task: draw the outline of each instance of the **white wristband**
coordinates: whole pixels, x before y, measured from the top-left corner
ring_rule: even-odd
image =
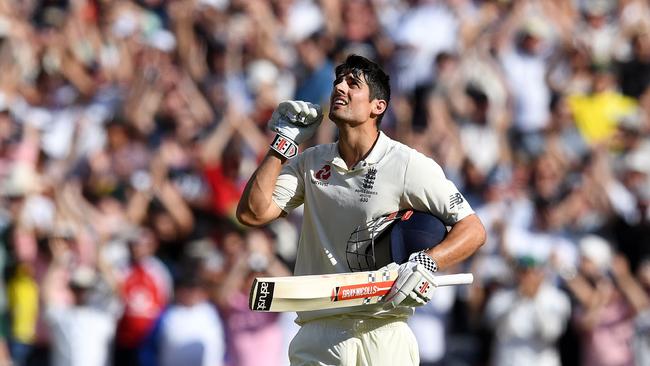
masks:
[[[290,159],[298,155],[298,147],[296,143],[290,139],[280,134],[276,134],[270,146],[274,150],[284,157]]]

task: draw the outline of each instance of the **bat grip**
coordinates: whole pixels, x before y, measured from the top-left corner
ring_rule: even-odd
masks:
[[[460,274],[440,275],[435,277],[435,285],[439,287],[442,286],[460,285],[464,285],[473,283],[473,273],[458,273]]]

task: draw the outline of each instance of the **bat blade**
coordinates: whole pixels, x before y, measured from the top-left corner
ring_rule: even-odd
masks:
[[[388,270],[346,273],[319,275],[276,277],[259,277],[254,280],[249,297],[249,308],[254,311],[269,312],[321,310],[379,303],[390,290],[397,276],[397,269]],[[435,286],[444,286],[466,284],[472,283],[474,277],[468,273],[463,274],[445,275],[436,276]]]

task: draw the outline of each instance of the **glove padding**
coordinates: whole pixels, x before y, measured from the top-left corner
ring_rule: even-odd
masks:
[[[270,147],[288,159],[295,157],[298,152],[298,145],[310,138],[315,132],[322,120],[323,116],[321,108],[319,105],[301,101],[283,101],[278,106],[273,113],[271,118],[268,123],[269,130],[277,133]]]
[[[430,262],[434,262],[428,255],[428,259],[420,256],[425,255],[422,251],[412,254],[407,262],[400,265],[398,272],[398,276],[390,291],[384,299],[385,304],[383,308],[389,310],[399,306],[406,306],[411,307],[422,306],[431,300],[434,291],[436,287],[434,273],[426,267],[432,268]]]

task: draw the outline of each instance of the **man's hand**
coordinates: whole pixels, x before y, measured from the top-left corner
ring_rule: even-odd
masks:
[[[268,125],[269,129],[277,133],[270,147],[286,158],[290,159],[296,156],[298,152],[298,145],[310,138],[316,131],[323,118],[321,107],[319,105],[301,101],[283,101],[278,106],[273,113]]]
[[[437,265],[433,259],[423,252],[418,252],[412,254],[408,261],[400,265],[397,279],[393,285],[390,292],[386,295],[384,309],[389,310],[398,306],[420,306],[426,304],[432,297],[433,292],[436,287],[433,273],[437,271]]]

